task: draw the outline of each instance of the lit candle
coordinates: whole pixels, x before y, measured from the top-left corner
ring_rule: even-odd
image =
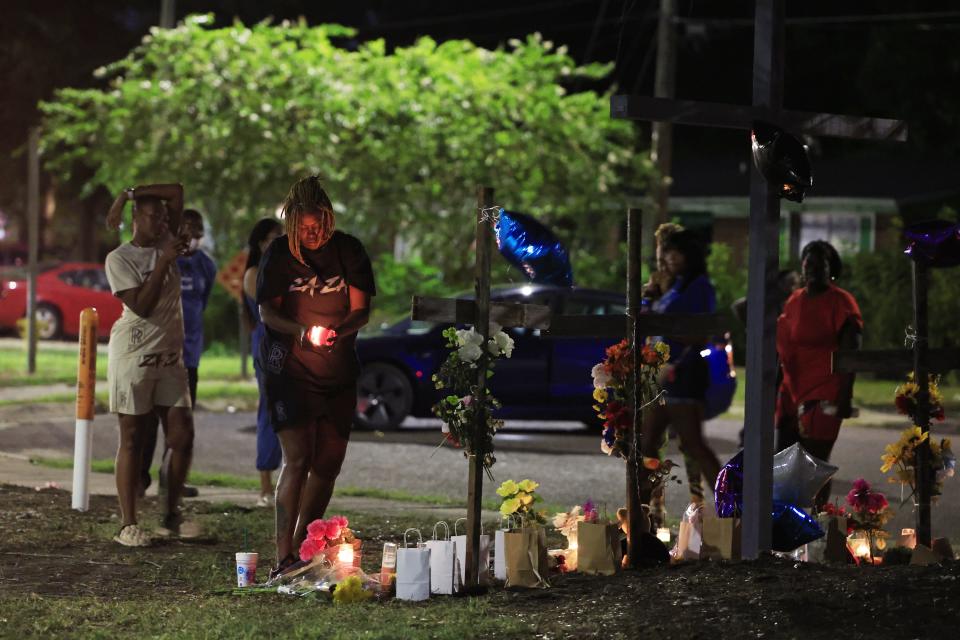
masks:
[[[577,550],[578,548],[578,543],[576,539],[575,538],[571,540],[570,539],[568,549],[573,550]]]
[[[671,537],[671,532],[669,528],[664,528],[662,527],[657,529],[657,538],[665,544],[669,544]]]
[[[339,546],[337,558],[338,562],[341,566],[348,567],[352,566],[354,557],[354,549],[352,544],[345,543],[340,545]]]
[[[315,325],[309,330],[308,337],[309,341],[315,346],[323,346],[326,334],[329,330],[323,326]]]

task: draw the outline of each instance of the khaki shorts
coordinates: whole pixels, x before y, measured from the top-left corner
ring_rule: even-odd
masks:
[[[110,412],[131,415],[141,415],[149,413],[157,407],[180,407],[191,408],[191,402],[187,372],[181,361],[165,366],[142,366],[137,358],[125,358],[109,362],[108,370],[109,406]]]

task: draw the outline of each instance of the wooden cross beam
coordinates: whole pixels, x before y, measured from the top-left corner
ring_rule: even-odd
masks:
[[[627,338],[630,343],[634,362],[639,362],[644,337],[654,335],[711,335],[728,330],[719,314],[650,314],[640,313],[642,224],[640,210],[632,208],[628,210],[628,232],[627,315],[579,315],[559,316],[551,319],[548,334],[564,336],[588,336],[614,338]],[[635,368],[627,385],[631,390],[632,424],[625,438],[631,444],[626,465],[626,501],[629,521],[627,553],[628,566],[639,568],[641,536],[634,533],[640,531],[642,511],[639,489],[641,454],[634,445],[641,432],[642,417],[640,392]]]
[[[476,225],[475,300],[414,296],[412,302],[411,319],[456,324],[472,324],[483,337],[483,345],[489,340],[491,321],[505,328],[520,327],[544,329],[549,325],[550,308],[546,306],[511,303],[490,303],[493,217],[490,213],[493,207],[493,189],[479,186]],[[479,591],[480,587],[479,547],[481,530],[481,510],[483,475],[483,465],[476,455],[470,455],[468,477],[467,545],[464,590],[468,593]],[[488,392],[484,366],[479,366],[477,382],[479,389],[476,406],[485,407],[483,396]],[[487,416],[483,410],[476,412],[473,428],[479,431],[486,428]]]
[[[912,278],[913,290],[914,329],[916,336],[912,349],[903,349],[867,351],[836,351],[833,358],[833,370],[840,372],[890,372],[899,373],[912,369],[918,388],[917,395],[916,423],[923,432],[929,432],[930,416],[928,374],[960,369],[960,349],[928,349],[928,310],[927,297],[929,282],[927,266],[913,262]],[[930,547],[932,536],[931,513],[932,479],[928,473],[924,473],[930,463],[929,440],[917,447],[916,478],[917,495],[916,528],[917,543]]]
[[[768,185],[755,169],[751,174],[749,244],[747,342],[744,471],[744,504],[741,551],[744,558],[754,558],[771,547],[773,430],[769,427],[773,421],[776,371],[775,340],[777,309],[777,274],[779,266],[780,185]],[[784,0],[756,0],[755,12],[753,83],[753,105],[749,106],[613,95],[611,99],[611,117],[633,120],[664,121],[710,127],[749,129],[755,120],[765,121],[799,133],[876,140],[906,140],[907,126],[896,120],[786,111],[782,109],[783,84]]]

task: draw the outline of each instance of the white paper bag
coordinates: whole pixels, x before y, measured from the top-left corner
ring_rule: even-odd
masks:
[[[481,534],[479,541],[479,585],[485,585],[489,584],[490,549],[490,535]],[[456,548],[459,579],[462,586],[465,582],[465,576],[467,545],[467,536],[465,535],[454,535],[451,539],[455,544]],[[456,534],[458,525],[467,519],[461,518],[455,521],[454,530]]]
[[[457,551],[455,542],[450,539],[449,527],[446,522],[440,521],[435,524],[433,531],[433,539],[426,542],[426,546],[430,553],[430,582],[431,594],[438,595],[452,595],[459,590],[459,571],[457,571]],[[438,537],[438,530],[441,526],[443,530],[442,537]]]
[[[396,599],[403,600],[419,601],[428,599],[430,595],[430,550],[423,544],[420,532],[416,529],[408,529],[404,534],[404,547],[397,550]],[[420,542],[414,547],[408,546],[407,534],[412,531],[416,532]]]

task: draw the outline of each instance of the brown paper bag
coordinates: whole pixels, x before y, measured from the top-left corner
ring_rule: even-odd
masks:
[[[549,570],[545,532],[543,528],[538,526],[532,526],[504,532],[504,543],[506,566],[506,578],[505,587],[530,587],[549,586],[546,578]]]
[[[619,531],[617,524],[577,522],[577,568],[579,572],[596,575],[612,575],[618,572],[620,568],[622,555]]]
[[[826,540],[823,552],[823,562],[832,563],[844,563],[848,562],[850,555],[847,545],[847,531],[848,523],[846,517],[834,516],[829,519],[826,528],[826,532],[825,536]]]
[[[740,556],[741,522],[739,518],[721,518],[704,516],[702,523],[702,540],[700,552],[700,559],[712,558],[716,559],[739,560]]]

